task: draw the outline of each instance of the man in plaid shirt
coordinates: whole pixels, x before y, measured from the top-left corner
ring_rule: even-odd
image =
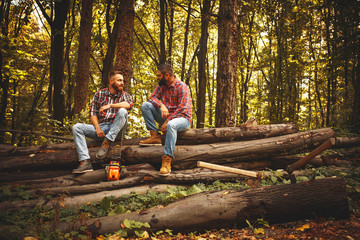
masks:
[[[92,124],[77,123],[73,127],[73,133],[75,145],[77,150],[80,163],[78,168],[74,169],[72,173],[81,173],[93,171],[92,164],[91,166],[89,151],[87,146],[85,137],[87,137],[98,140],[103,140],[102,145],[95,156],[100,159],[105,158],[108,152],[111,143],[122,136],[118,133],[125,131],[128,118],[128,112],[133,106],[133,101],[131,96],[123,90],[124,84],[124,78],[122,73],[118,72],[111,72],[109,78],[109,83],[108,88],[102,89],[95,93],[90,107],[89,116]]]
[[[177,138],[177,132],[187,130],[190,126],[192,113],[191,104],[191,96],[188,86],[174,75],[171,66],[167,64],[162,64],[158,66],[157,77],[159,84],[154,91],[147,102],[144,102],[141,109],[146,125],[147,129],[150,130],[151,137],[138,143],[143,146],[147,146],[162,145],[158,127],[156,125],[155,121],[159,124],[161,132],[166,133],[164,148],[164,154],[162,158],[162,164],[159,176],[168,176],[171,171],[171,162],[174,157],[174,151]]]

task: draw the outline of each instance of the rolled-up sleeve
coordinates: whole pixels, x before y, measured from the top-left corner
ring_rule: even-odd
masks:
[[[157,86],[156,88],[150,97],[148,101],[153,104],[154,107],[159,108],[160,108],[160,106],[162,102],[161,100],[162,96],[162,92],[160,86]]]

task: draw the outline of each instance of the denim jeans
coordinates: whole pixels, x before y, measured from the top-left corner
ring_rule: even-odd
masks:
[[[99,138],[96,133],[95,127],[92,124],[78,123],[73,126],[72,130],[75,144],[78,155],[79,161],[90,159],[89,151],[86,142],[86,137],[88,137],[97,140],[102,140],[105,138]],[[126,109],[120,108],[117,112],[113,123],[99,123],[100,127],[104,132],[107,139],[113,142],[114,141],[121,138],[121,136],[125,130],[127,124],[128,118],[128,113]]]
[[[171,120],[167,123],[165,143],[164,150],[164,154],[170,156],[174,159],[174,152],[177,139],[177,133],[180,131],[185,131],[190,127],[190,123],[187,119],[183,117],[179,117]],[[148,130],[152,130],[158,132],[159,130],[156,125],[155,120],[160,127],[165,121],[161,116],[161,111],[159,108],[155,108],[152,104],[148,102],[144,102],[141,108],[142,114],[144,118],[146,126]]]

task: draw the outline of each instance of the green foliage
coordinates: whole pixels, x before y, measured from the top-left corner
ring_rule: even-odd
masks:
[[[132,220],[125,219],[122,223],[121,225],[122,227],[123,228],[118,231],[114,233],[117,234],[118,234],[122,237],[125,237],[130,236],[134,234],[138,237],[140,238],[145,236],[144,233],[147,232],[143,229],[150,228],[150,225],[146,222],[144,223]]]
[[[253,231],[256,234],[264,234],[264,230],[263,227],[270,227],[268,222],[263,219],[264,218],[260,218],[258,219],[251,224],[249,220],[246,220],[246,222],[248,225],[249,229]]]
[[[27,191],[26,187],[22,185],[6,185],[0,187],[0,202],[5,201],[9,201],[26,200],[30,199],[31,196],[30,195]]]

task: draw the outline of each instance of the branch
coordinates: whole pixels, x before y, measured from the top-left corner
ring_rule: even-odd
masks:
[[[39,0],[35,0],[43,15],[50,25],[52,25],[52,21],[48,14],[47,14],[45,9],[42,5]]]

